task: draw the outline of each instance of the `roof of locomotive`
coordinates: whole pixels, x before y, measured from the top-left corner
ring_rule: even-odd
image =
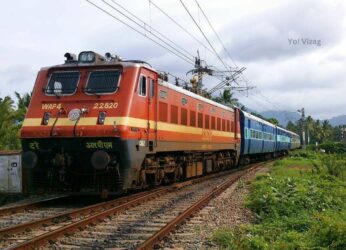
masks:
[[[204,102],[209,104],[229,111],[234,112],[234,109],[216,102],[204,97],[187,90],[166,81],[164,81],[160,79],[159,81],[159,85],[164,86],[168,88],[176,91],[185,95]]]
[[[79,63],[78,61],[65,63],[63,64],[45,67],[40,70],[45,70],[53,68],[66,68],[77,67],[90,66],[94,67],[115,66],[120,66],[124,68],[131,67],[137,67],[135,68],[143,67],[155,72],[160,73],[155,69],[148,63],[143,61],[137,60],[119,60],[115,61],[104,61],[101,63]],[[159,84],[168,88],[174,90],[183,94],[204,102],[209,104],[229,111],[234,113],[234,109],[230,107],[221,104],[199,95],[168,82],[160,79]]]
[[[113,66],[130,67],[138,67],[136,68],[143,67],[147,68],[150,70],[157,72],[149,63],[143,61],[135,60],[128,60],[124,61],[121,60],[117,61],[105,61],[101,63],[81,63],[77,61],[75,62],[67,62],[67,63],[50,66],[45,67],[41,68],[41,70],[45,70],[53,68],[62,68],[81,67],[96,67]]]

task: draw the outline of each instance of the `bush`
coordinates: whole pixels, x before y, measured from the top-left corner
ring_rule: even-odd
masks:
[[[333,211],[329,211],[326,213],[321,213],[316,215],[309,231],[310,238],[312,239],[313,245],[323,247],[330,249],[339,249],[341,250],[346,249],[346,214],[345,210],[338,214]]]
[[[346,144],[344,143],[329,142],[321,144],[318,147],[319,149],[323,149],[327,152],[325,153],[340,154],[346,153]]]
[[[330,155],[325,155],[321,157],[322,166],[325,168],[328,173],[329,174],[340,178],[343,180],[345,180],[346,174],[345,175],[346,169],[346,159],[344,155],[337,155],[334,154]]]
[[[258,176],[251,186],[251,191],[246,200],[246,206],[254,212],[257,218],[256,223],[242,226],[234,230],[226,229],[216,231],[213,238],[222,248],[229,249],[346,249],[346,183],[343,179],[345,166],[345,158],[340,155],[327,155],[314,152],[297,151],[287,158],[276,162],[270,174]]]

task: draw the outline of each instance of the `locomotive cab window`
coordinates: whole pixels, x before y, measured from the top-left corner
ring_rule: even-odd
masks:
[[[80,76],[80,72],[55,72],[51,74],[49,81],[45,90],[46,95],[71,95],[75,93],[76,91]]]
[[[147,80],[146,76],[141,75],[140,78],[138,89],[138,94],[141,96],[146,96],[147,84]]]
[[[86,93],[91,94],[106,94],[113,93],[117,90],[119,85],[120,71],[116,71],[112,70],[113,71],[94,71],[90,72],[88,81],[85,90]]]

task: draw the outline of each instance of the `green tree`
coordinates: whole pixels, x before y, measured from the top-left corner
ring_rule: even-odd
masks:
[[[7,96],[4,98],[0,98],[0,150],[9,150],[20,149],[19,131],[23,122],[29,104],[31,99],[31,94],[25,93],[22,97],[19,93],[15,92],[15,95],[17,99],[17,103],[15,104],[11,97]]]
[[[271,123],[277,126],[279,126],[280,125],[278,120],[275,118],[267,118],[266,120]]]
[[[18,134],[18,127],[16,124],[16,118],[15,114],[14,103],[12,99],[8,96],[4,97],[6,98],[0,98],[0,148],[1,150],[5,150],[18,149],[20,144],[19,145]]]
[[[21,96],[18,92],[15,92],[15,95],[17,99],[17,108],[16,113],[17,123],[21,125],[24,119],[29,105],[31,100],[32,93],[25,93]]]
[[[233,96],[234,93],[229,90],[230,89],[226,89],[222,92],[219,93],[221,94],[217,97],[214,97],[213,100],[217,102],[225,105],[231,107],[235,106],[239,106],[239,104],[238,99]]]

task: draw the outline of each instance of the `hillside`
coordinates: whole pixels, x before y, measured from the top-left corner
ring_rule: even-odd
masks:
[[[276,118],[282,126],[286,126],[289,120],[290,121],[295,122],[300,119],[300,114],[296,112],[284,111],[274,111],[268,110],[270,111],[264,111],[260,113],[263,116],[267,118]],[[341,116],[337,116],[330,119],[328,119],[331,125],[333,126],[346,125],[346,115],[339,115]]]
[[[339,116],[334,117],[330,119],[329,120],[330,124],[334,126],[342,125],[346,125],[346,115],[341,115]]]
[[[267,118],[276,118],[279,122],[279,124],[285,127],[289,121],[295,122],[300,119],[300,114],[296,112],[284,111],[264,111],[260,113],[263,116]]]

